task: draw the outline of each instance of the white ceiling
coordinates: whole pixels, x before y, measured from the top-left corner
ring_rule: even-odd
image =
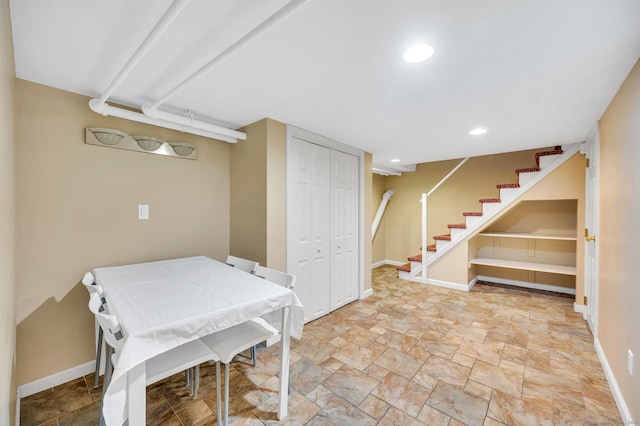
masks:
[[[236,128],[267,117],[291,124],[373,153],[375,166],[390,169],[400,165],[581,142],[604,110],[640,55],[640,0],[313,0],[166,103],[162,108],[186,114],[187,109],[206,120]],[[102,94],[170,4],[170,0],[11,0],[11,12],[17,77],[93,97]],[[137,107],[155,101],[288,2],[285,0],[192,0],[175,21],[108,101]],[[411,65],[402,60],[403,49],[417,40],[434,46],[436,54],[426,62]],[[490,129],[484,136],[470,137],[467,131],[479,125]]]

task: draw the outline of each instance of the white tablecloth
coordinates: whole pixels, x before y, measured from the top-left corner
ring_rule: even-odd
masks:
[[[111,382],[105,394],[103,411],[107,425],[121,425],[126,418],[127,371],[144,361],[181,344],[287,306],[291,306],[291,335],[298,339],[302,336],[303,316],[303,306],[293,291],[206,257],[199,256],[187,258],[113,267],[96,268],[93,272],[97,283],[103,287],[110,312],[116,315],[124,330],[126,341],[118,359]],[[280,323],[273,325],[280,328]]]

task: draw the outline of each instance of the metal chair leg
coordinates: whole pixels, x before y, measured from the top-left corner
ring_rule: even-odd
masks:
[[[217,425],[220,426],[222,425],[222,411],[220,379],[220,364],[219,360],[216,364],[216,391],[217,413]]]
[[[112,368],[111,357],[114,353],[114,349],[105,343],[107,350],[105,368],[105,372],[101,397],[100,412],[99,425],[104,426],[105,423],[102,411],[103,407],[103,402],[104,396],[106,389],[110,383],[111,378],[112,374]]]
[[[224,426],[228,426],[228,410],[229,388],[229,364],[225,364],[225,380],[224,401]]]
[[[201,366],[197,365],[193,368],[193,377],[192,382],[193,380],[192,393],[192,399],[196,399],[197,397],[197,393],[199,385],[199,373],[200,367]]]
[[[103,332],[102,327],[99,327],[98,336],[97,346],[96,359],[95,372],[94,385],[94,389],[98,388],[99,385],[100,365],[102,351],[103,341]]]
[[[253,366],[256,367],[257,363],[256,350],[256,346],[252,346],[250,350],[251,357],[253,362]]]

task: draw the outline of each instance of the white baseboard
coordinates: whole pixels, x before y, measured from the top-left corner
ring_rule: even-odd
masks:
[[[364,299],[368,297],[373,295],[373,290],[374,289],[370,288],[366,290],[364,290],[363,295],[361,299]]]
[[[469,282],[467,286],[468,290],[466,291],[470,291],[477,282],[478,281],[478,277],[477,276]]]
[[[631,414],[625,402],[612,370],[609,364],[603,349],[598,338],[594,338],[594,344],[596,352],[599,358],[612,393],[620,414],[625,425],[629,424],[630,425],[635,423],[631,417]]]
[[[76,379],[91,373],[95,371],[95,361],[90,361],[90,362],[77,366],[71,368],[31,382],[18,386],[17,391],[17,400],[37,393],[60,385]]]
[[[584,317],[585,309],[585,305],[578,305],[578,304],[574,302],[573,304],[574,312],[583,314]]]
[[[432,279],[428,278],[427,281],[428,284],[445,288],[468,292],[470,288],[468,285],[439,280]]]
[[[575,295],[576,293],[575,289],[571,288],[536,283],[532,283],[524,281],[515,280],[479,275],[476,277],[477,281],[486,281],[501,284],[534,289],[548,291],[556,292],[566,294]]]
[[[371,269],[374,269],[380,266],[386,265],[386,260],[381,260],[383,261],[376,262],[371,265]]]

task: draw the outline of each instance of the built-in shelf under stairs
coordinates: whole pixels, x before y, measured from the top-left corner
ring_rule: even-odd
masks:
[[[432,237],[435,242],[427,247],[427,261],[428,265],[432,264],[461,242],[486,226],[493,218],[504,210],[511,207],[514,201],[546,176],[579,151],[580,143],[562,147],[558,146],[553,149],[536,153],[535,158],[536,167],[520,168],[515,170],[518,179],[518,183],[505,183],[496,185],[499,193],[497,198],[485,198],[479,199],[480,207],[479,211],[463,212],[464,223],[448,224],[449,233]],[[397,267],[399,278],[415,281],[421,281],[422,257],[421,253],[408,258],[408,263]]]

